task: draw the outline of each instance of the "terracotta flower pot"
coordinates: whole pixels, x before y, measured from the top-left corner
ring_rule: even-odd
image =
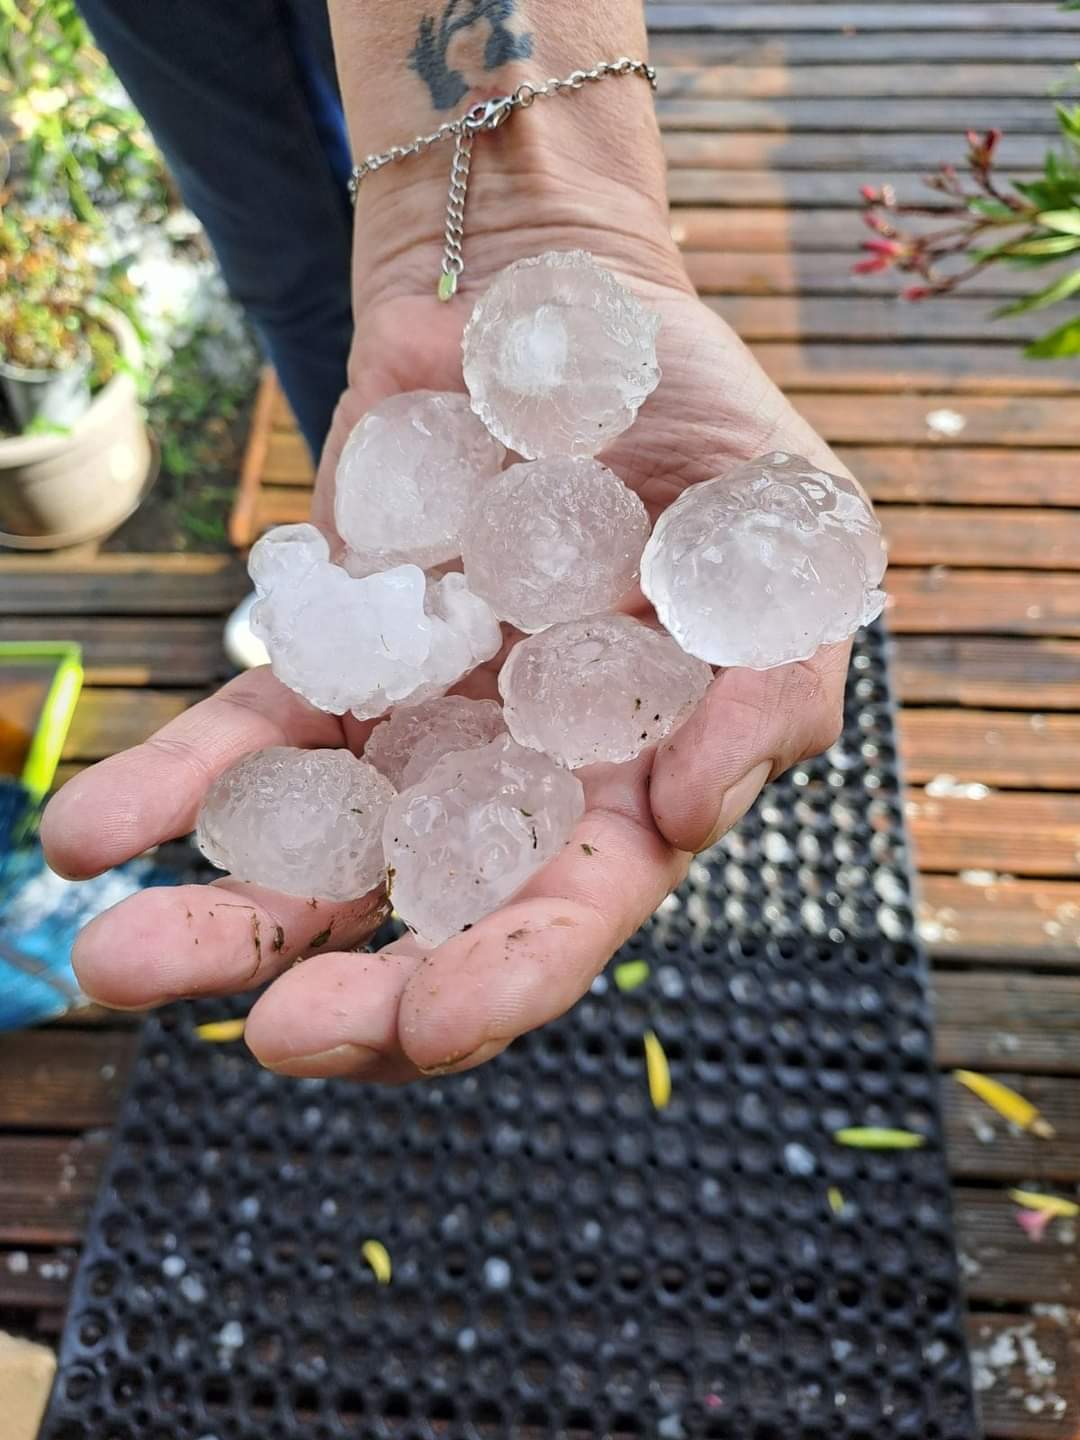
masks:
[[[136,508],[152,481],[156,458],[143,417],[134,378],[143,359],[139,340],[127,319],[109,307],[99,307],[97,316],[115,335],[124,365],[100,390],[87,409],[66,434],[23,436],[0,439],[0,545],[20,549],[56,549],[102,537],[114,531]]]

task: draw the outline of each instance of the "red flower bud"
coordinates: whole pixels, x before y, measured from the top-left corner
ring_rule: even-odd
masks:
[[[890,263],[889,257],[882,255],[875,255],[859,261],[852,266],[852,274],[860,275],[878,272],[888,268]]]
[[[903,253],[904,247],[900,242],[894,239],[872,239],[864,242],[861,248],[880,254],[890,256],[897,256]]]
[[[930,297],[935,293],[932,287],[924,286],[909,286],[901,292],[902,298],[908,301],[919,301]]]
[[[880,188],[869,184],[863,184],[860,188],[860,193],[865,201],[869,203],[880,203],[882,197]]]

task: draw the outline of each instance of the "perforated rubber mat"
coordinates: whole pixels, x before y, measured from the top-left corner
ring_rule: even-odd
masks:
[[[279,1079],[259,1070],[241,1045],[209,1045],[193,1035],[196,1022],[238,1012],[220,1001],[176,1006],[149,1022],[78,1276],[43,1440],[336,1440],[346,1437],[705,1440],[970,1440],[976,1436],[936,1098],[925,964],[913,934],[882,636],[862,637],[850,680],[845,736],[829,755],[782,780],[622,952],[651,966],[648,982],[627,994],[603,978],[572,1012],[475,1073],[391,1090]],[[871,1152],[839,1146],[832,1132],[849,1124],[903,1126],[929,1137],[922,1150]],[[642,1052],[643,1030],[654,1029],[670,1060],[673,1099],[662,1113],[651,1106]],[[387,1247],[394,1278],[381,1286],[360,1252],[370,1238]]]

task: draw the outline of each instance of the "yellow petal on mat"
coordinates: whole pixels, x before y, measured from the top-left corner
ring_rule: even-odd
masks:
[[[389,1253],[383,1243],[370,1238],[361,1245],[361,1254],[372,1271],[379,1285],[389,1285],[392,1278],[392,1265]]]
[[[618,963],[613,969],[613,976],[616,987],[622,992],[627,993],[639,987],[648,980],[650,973],[650,967],[647,961],[635,960]]]
[[[954,1078],[1005,1119],[1041,1138],[1051,1139],[1056,1134],[1053,1126],[1042,1117],[1037,1107],[1020,1094],[1004,1084],[979,1072],[957,1069],[952,1072]]]
[[[843,1194],[837,1187],[833,1186],[828,1188],[827,1195],[828,1202],[831,1212],[838,1217],[843,1211],[845,1206],[845,1202]]]
[[[926,1142],[926,1136],[910,1131],[883,1127],[849,1127],[833,1132],[833,1138],[837,1143],[854,1148],[889,1150],[913,1149],[923,1146]]]
[[[1080,1205],[1063,1197],[1018,1189],[1009,1189],[1008,1195],[1019,1207],[1060,1218],[1071,1218],[1080,1216]]]
[[[665,1108],[670,1101],[672,1090],[669,1066],[665,1052],[660,1041],[652,1030],[647,1030],[644,1034],[644,1049],[650,1097],[655,1108],[659,1110]]]
[[[241,1018],[237,1019],[203,1023],[195,1027],[195,1033],[201,1040],[212,1043],[225,1043],[237,1040],[243,1037],[246,1021]]]

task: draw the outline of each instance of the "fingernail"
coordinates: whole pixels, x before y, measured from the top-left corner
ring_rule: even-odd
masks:
[[[772,761],[764,761],[728,788],[724,795],[718,820],[701,850],[709,849],[746,814],[756,799],[772,771]]]
[[[263,1067],[278,1075],[308,1078],[335,1078],[361,1074],[372,1067],[381,1058],[378,1052],[363,1046],[345,1043],[324,1051],[301,1056],[291,1056],[274,1062],[262,1061]]]
[[[417,1067],[420,1074],[427,1078],[437,1078],[448,1074],[457,1073],[473,1068],[500,1053],[508,1045],[506,1040],[494,1040],[486,1042],[465,1055],[450,1057],[442,1063],[429,1067]]]

